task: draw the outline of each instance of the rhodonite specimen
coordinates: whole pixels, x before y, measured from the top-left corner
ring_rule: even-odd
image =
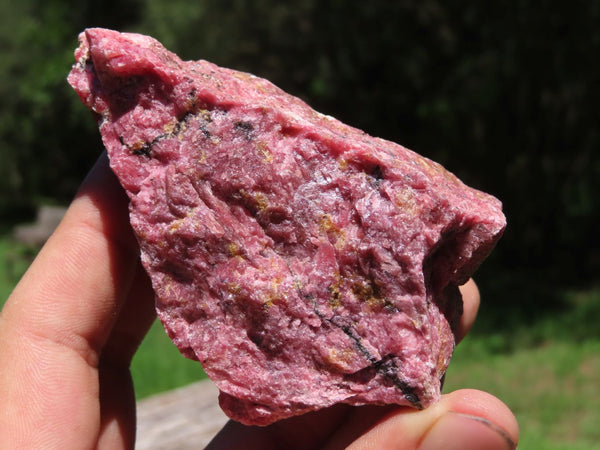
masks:
[[[449,362],[455,342],[453,331],[461,315],[462,302],[457,286],[465,282],[494,246],[506,225],[499,200],[466,186],[439,165],[399,145],[373,137],[316,111],[263,79],[201,61],[184,62],[150,37],[92,28],[81,34],[74,67],[68,79],[83,101],[96,114],[113,169],[130,198],[130,221],[140,243],[142,261],[154,285],[157,313],[170,337],[185,356],[198,360],[221,391],[220,404],[229,416],[244,423],[261,425],[337,403],[411,405],[419,409],[440,399],[440,382]]]

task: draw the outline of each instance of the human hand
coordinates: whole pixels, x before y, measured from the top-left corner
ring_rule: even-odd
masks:
[[[0,316],[0,440],[3,448],[133,448],[135,440],[135,403],[129,367],[133,355],[155,317],[150,284],[139,263],[137,243],[129,227],[126,196],[110,171],[104,155],[87,178],[58,229],[49,240],[8,300]],[[444,395],[439,403],[423,411],[393,406],[352,407],[343,405],[285,420],[267,427],[247,427],[230,421],[208,447],[212,449],[278,449],[336,448],[371,449],[459,448],[479,449],[514,448],[518,438],[518,426],[512,413],[498,399],[480,391],[464,390]],[[477,287],[471,282],[462,288],[466,308],[456,338],[461,339],[473,323],[479,303]]]

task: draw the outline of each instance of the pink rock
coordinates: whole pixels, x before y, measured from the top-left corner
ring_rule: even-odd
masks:
[[[372,137],[315,111],[262,78],[218,67],[206,61],[184,62],[150,37],[91,28],[82,33],[69,81],[85,104],[97,115],[102,136],[114,171],[131,199],[131,223],[140,243],[143,262],[155,289],[157,312],[170,337],[185,356],[198,360],[221,391],[220,404],[229,417],[247,424],[265,425],[280,419],[340,403],[410,405],[421,409],[440,399],[440,381],[448,365],[455,343],[453,331],[461,315],[462,301],[457,286],[464,283],[496,244],[506,224],[498,199],[468,187],[441,166],[397,144]]]

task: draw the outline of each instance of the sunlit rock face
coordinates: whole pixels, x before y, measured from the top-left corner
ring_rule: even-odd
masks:
[[[440,398],[440,381],[448,365],[455,343],[453,331],[462,313],[462,302],[457,286],[465,282],[498,241],[506,224],[498,199],[468,187],[441,166],[397,144],[373,137],[318,112],[263,79],[201,61],[184,62],[150,37],[91,28],[82,33],[69,81],[85,104],[96,114],[112,168],[130,198],[131,223],[140,244],[142,261],[154,285],[157,312],[167,332],[184,355],[198,360],[221,391],[220,404],[229,417],[247,424],[265,425],[280,419],[339,403],[408,405],[423,409]]]

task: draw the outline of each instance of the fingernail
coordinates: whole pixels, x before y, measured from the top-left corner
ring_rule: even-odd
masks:
[[[516,448],[516,445],[506,431],[488,420],[480,417],[451,411],[444,414],[433,426],[426,435],[419,447],[420,450],[434,450],[438,449],[455,450],[462,450],[466,449],[477,450],[512,450]]]

